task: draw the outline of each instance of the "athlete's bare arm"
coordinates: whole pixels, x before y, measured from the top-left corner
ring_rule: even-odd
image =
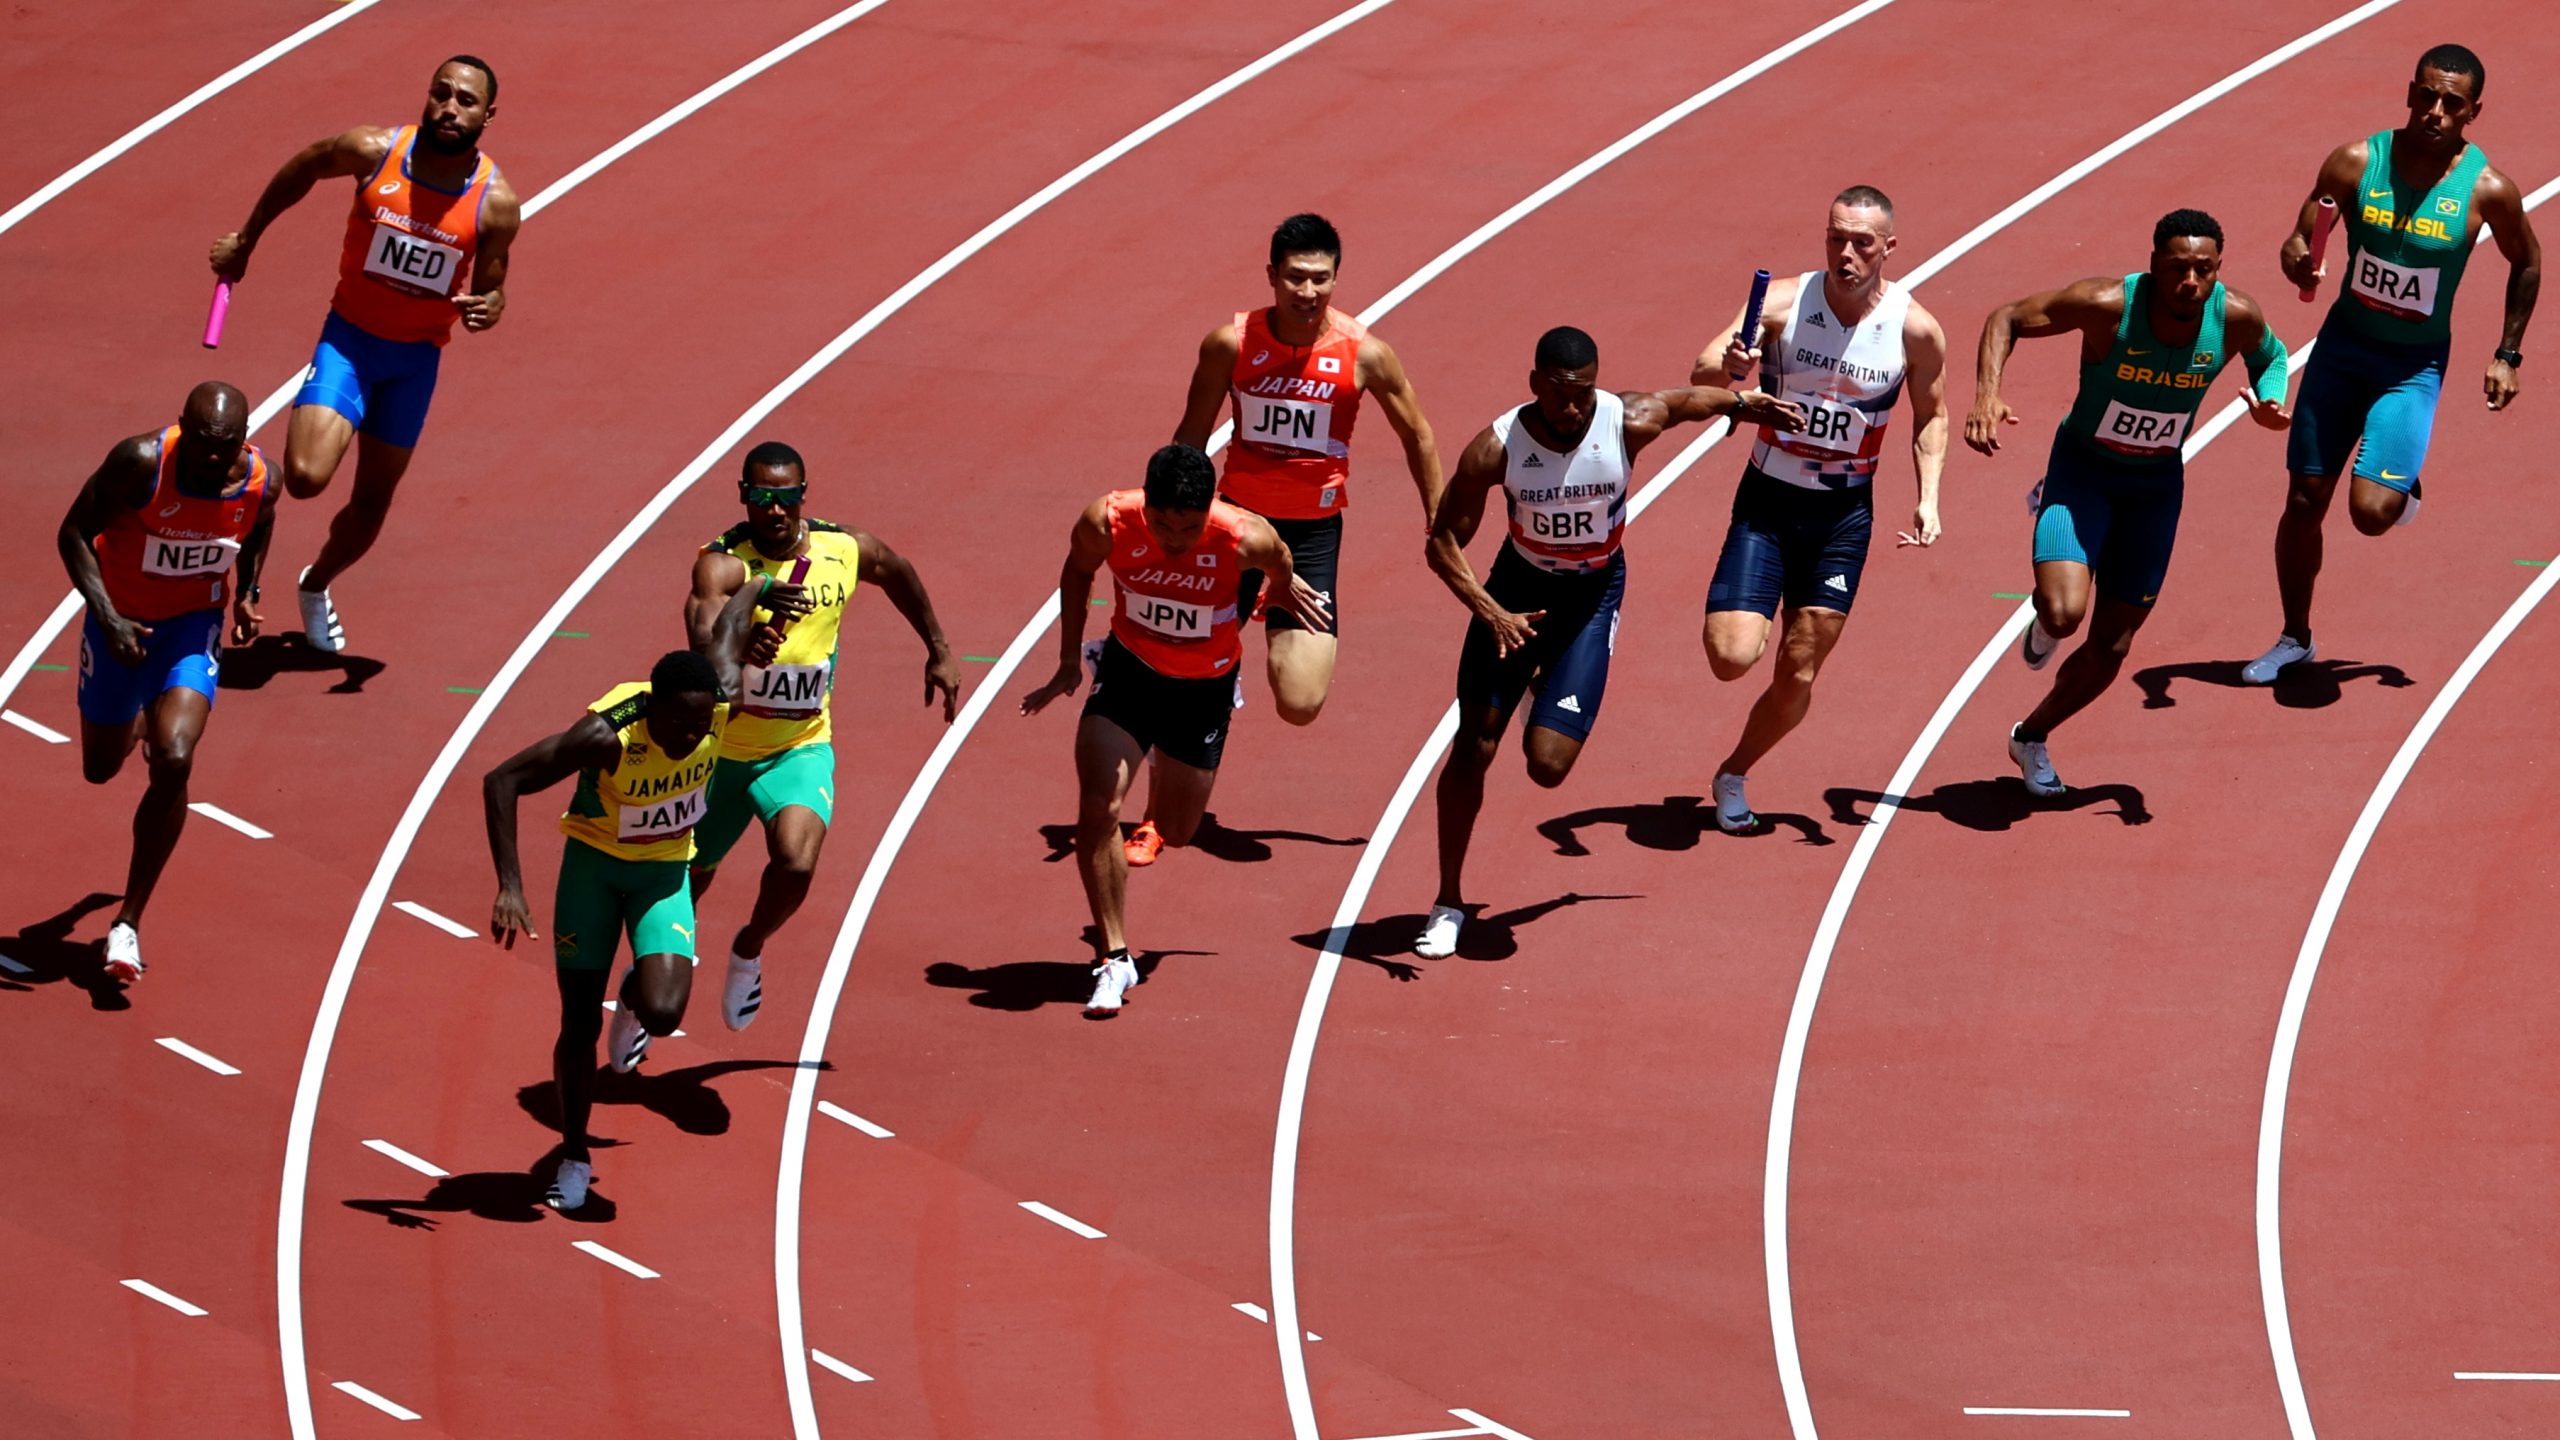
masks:
[[[742,665],[767,663],[776,651],[789,622],[809,613],[815,607],[804,587],[779,583],[749,589],[749,570],[737,557],[710,550],[698,554],[685,610],[688,646],[712,661],[719,672],[724,695],[737,693]],[[752,617],[759,607],[768,611],[771,619],[758,626]]]
[[[2124,290],[2122,278],[2090,277],[2058,290],[2028,296],[1995,309],[1984,323],[1978,359],[1976,400],[1966,425],[1966,443],[1987,456],[2000,451],[1999,430],[2022,419],[2000,397],[1999,390],[2007,358],[2018,340],[2077,334],[2083,339],[2083,359],[2090,359],[2089,346],[2110,337],[2123,312]]]
[[[929,705],[939,691],[948,725],[955,717],[961,694],[961,679],[921,578],[905,558],[875,535],[857,531],[853,534],[860,551],[861,570],[878,584],[927,649],[924,680],[924,701]]]
[[[502,174],[493,173],[486,191],[470,283],[473,288],[471,293],[458,292],[451,298],[465,328],[475,332],[492,328],[503,315],[511,246],[520,226],[521,213],[517,196]]]
[[[1918,489],[1911,530],[1897,534],[1897,546],[1929,546],[1940,536],[1939,493],[1949,431],[1945,392],[1947,348],[1944,332],[1934,317],[1915,300],[1907,304],[1904,324],[1905,382],[1913,413],[1912,455]]]
[[[246,537],[234,566],[231,643],[242,647],[255,640],[263,625],[262,615],[256,607],[256,594],[273,531],[281,488],[270,484],[262,497],[259,514],[251,533]]]
[[[2506,289],[2501,349],[2521,353],[2525,334],[2539,294],[2541,250],[2517,185],[2511,178],[2494,168],[2486,168],[2475,189],[2473,210],[2480,223],[2488,225],[2510,267]],[[2516,368],[2493,356],[2484,381],[2485,398],[2491,411],[2503,410],[2519,390]]]
[[[2338,206],[2342,218],[2356,213],[2357,191],[2369,158],[2369,141],[2361,139],[2339,146],[2325,160],[2298,212],[2296,225],[2281,247],[2278,264],[2286,279],[2298,287],[2310,287],[2319,276],[2325,275],[2325,262],[2316,273],[2310,263],[2309,248],[2319,212],[2318,200],[2328,198]]]
[[[1312,628],[1321,629],[1328,619],[1329,604],[1323,596],[1295,573],[1293,555],[1270,524],[1260,516],[1243,511],[1246,523],[1239,527],[1239,567],[1261,571],[1265,574],[1267,603],[1293,615]]]
[[[1507,655],[1533,638],[1536,622],[1546,614],[1543,610],[1523,614],[1507,611],[1482,587],[1465,553],[1483,518],[1488,497],[1503,481],[1507,459],[1502,440],[1489,425],[1469,443],[1435,510],[1426,548],[1427,564],[1471,612],[1491,626],[1500,654]]]
[[[510,950],[519,931],[528,939],[539,939],[524,896],[518,842],[517,798],[522,794],[542,791],[583,770],[613,771],[619,764],[621,746],[617,733],[602,715],[591,710],[565,730],[538,740],[485,773],[483,785],[485,827],[499,887],[491,913],[490,934],[495,942]]]
[[[1188,391],[1184,414],[1173,436],[1174,442],[1205,451],[1225,405],[1241,343],[1237,328],[1231,321],[1210,332],[1203,340]]]
[[[1033,715],[1056,699],[1074,691],[1081,679],[1083,634],[1094,578],[1108,560],[1111,546],[1107,517],[1108,495],[1096,499],[1080,514],[1071,533],[1070,547],[1061,569],[1058,589],[1060,610],[1060,655],[1058,669],[1050,680],[1022,698],[1020,714]]]
[[[2225,344],[2228,355],[2246,357],[2248,372],[2254,382],[2269,368],[2285,360],[2280,339],[2267,346],[2273,331],[2263,306],[2247,293],[2225,286]],[[2289,428],[2290,418],[2280,394],[2274,398],[2261,397],[2254,386],[2243,395],[2253,421],[2263,428],[2280,431]]]
[[[1798,277],[1773,278],[1765,294],[1759,334],[1745,338],[1741,333],[1746,313],[1739,306],[1728,324],[1710,342],[1693,365],[1690,383],[1694,386],[1720,386],[1747,380],[1754,371],[1766,345],[1776,343],[1783,333],[1786,317],[1792,311],[1800,281]]]
[[[150,628],[119,615],[108,596],[93,542],[108,528],[118,511],[139,508],[151,496],[158,458],[153,434],[146,433],[120,441],[80,487],[58,530],[58,550],[71,581],[107,639],[116,658],[127,665],[139,663]]]
[[[1398,435],[1429,526],[1445,483],[1434,433],[1394,349],[1373,333],[1362,341],[1356,364],[1362,388],[1377,400],[1390,425]]]
[[[1623,392],[1620,396],[1623,411],[1622,438],[1630,460],[1670,427],[1728,416],[1738,425],[1763,425],[1782,430],[1799,430],[1807,420],[1801,406],[1759,390],[1734,390],[1714,385],[1693,386],[1656,392]]]
[[[370,175],[388,155],[394,132],[390,127],[358,127],[314,142],[290,158],[263,189],[247,221],[237,230],[215,240],[210,255],[211,267],[219,278],[236,283],[244,277],[249,259],[265,230],[323,179]]]

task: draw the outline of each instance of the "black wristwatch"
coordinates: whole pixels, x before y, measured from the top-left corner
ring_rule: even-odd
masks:
[[[2512,368],[2520,368],[2525,358],[2520,351],[2504,348],[2498,348],[2493,353],[2494,358],[2507,364]]]

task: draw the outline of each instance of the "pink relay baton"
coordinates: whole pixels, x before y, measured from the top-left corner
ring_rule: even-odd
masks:
[[[219,348],[231,296],[232,285],[226,280],[217,280],[211,300],[202,343],[206,349]]]
[[[1741,329],[1736,337],[1746,350],[1756,347],[1757,331],[1762,318],[1763,307],[1771,276],[1767,270],[1761,269],[1755,271]],[[1730,372],[1729,379],[1738,381],[1744,378],[1740,372]]]
[[[2318,212],[2309,243],[2309,259],[2315,274],[2315,281],[2302,287],[2299,298],[2306,303],[2314,300],[2317,288],[2316,275],[2322,263],[2329,234],[2339,220],[2339,211],[2335,200],[2324,196],[2318,200]]]

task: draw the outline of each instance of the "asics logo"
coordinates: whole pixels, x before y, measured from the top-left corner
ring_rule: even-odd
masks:
[[[383,183],[377,190],[378,195],[388,196],[398,193],[400,187],[397,181]]]

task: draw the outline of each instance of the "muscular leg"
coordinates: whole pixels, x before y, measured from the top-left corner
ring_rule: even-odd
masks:
[[[2037,620],[2047,634],[2059,641],[2077,632],[2090,608],[2092,581],[2090,567],[2077,561],[2053,560],[2036,564],[2033,601]]]
[[[553,1073],[560,1103],[564,1158],[591,1163],[589,1128],[597,1042],[602,1028],[601,1007],[609,973],[608,969],[580,970],[563,967],[556,971],[561,1003],[560,1027],[553,1051]]]
[[[1550,789],[1560,786],[1569,775],[1584,745],[1584,741],[1540,725],[1533,724],[1524,728],[1523,752],[1529,777],[1538,787]]]
[[[286,493],[297,499],[315,498],[327,488],[356,433],[354,421],[323,404],[296,405],[289,418],[287,440],[283,464]]]
[[[149,781],[133,819],[133,850],[118,920],[138,929],[141,916],[185,826],[193,752],[211,708],[208,698],[198,691],[181,687],[162,692],[146,714],[148,737],[145,750]]]
[[[368,551],[377,539],[400,482],[411,460],[414,449],[387,445],[370,434],[357,437],[358,462],[353,491],[331,522],[328,537],[304,578],[304,589],[315,591],[327,589],[334,580]]]
[[[1816,607],[1789,610],[1781,651],[1767,688],[1753,706],[1737,744],[1719,767],[1719,773],[1743,776],[1782,739],[1802,722],[1809,710],[1813,686],[1824,661],[1839,639],[1847,617],[1844,612]]]
[[[1079,721],[1075,752],[1079,792],[1078,822],[1075,841],[1079,874],[1106,954],[1126,949],[1123,928],[1127,867],[1119,832],[1120,812],[1143,756],[1135,739],[1119,726],[1095,715]]]
[[[1267,631],[1267,673],[1279,715],[1291,725],[1310,725],[1320,714],[1328,698],[1338,650],[1337,637],[1303,630],[1282,629]]]
[[[2134,637],[2151,613],[2150,607],[2101,597],[2093,609],[2089,637],[2062,661],[2048,695],[2018,727],[2020,739],[2042,742],[2056,727],[2087,706],[2116,679]]]
[[[640,956],[621,987],[620,1003],[638,1016],[644,1030],[653,1037],[664,1038],[680,1025],[688,1003],[693,970],[692,955],[660,953]]]
[[[1711,671],[1717,680],[1727,682],[1741,678],[1755,665],[1765,650],[1772,627],[1772,617],[1748,610],[1724,610],[1707,612],[1702,636]]]
[[[804,902],[828,830],[825,822],[806,806],[788,805],[777,812],[767,827],[768,860],[750,918],[738,932],[733,945],[736,955],[758,957],[768,939]],[[709,873],[698,873],[693,887],[697,895],[709,884]]]
[[[2411,500],[2408,494],[2358,474],[2351,478],[2350,489],[2351,516],[2356,529],[2365,536],[2380,536],[2395,528]]]
[[[1151,814],[1168,847],[1188,846],[1196,836],[1218,772],[1178,761],[1157,750],[1151,757]]]
[[[1435,904],[1454,908],[1463,905],[1461,876],[1474,825],[1481,808],[1485,777],[1498,754],[1509,714],[1489,707],[1462,709],[1461,726],[1435,787],[1440,881]]]
[[[2311,634],[2310,617],[2316,580],[2324,559],[2322,526],[2336,487],[2336,476],[2291,474],[2285,506],[2276,531],[2275,556],[2285,635],[2300,643],[2308,643]],[[2359,513],[2358,526],[2363,530],[2365,522]],[[2371,484],[2360,480],[2357,487]],[[2398,508],[2391,510],[2396,521]]]
[[[105,784],[119,774],[123,764],[141,738],[147,718],[147,712],[122,725],[100,725],[83,721],[80,731],[83,780],[93,785]]]

